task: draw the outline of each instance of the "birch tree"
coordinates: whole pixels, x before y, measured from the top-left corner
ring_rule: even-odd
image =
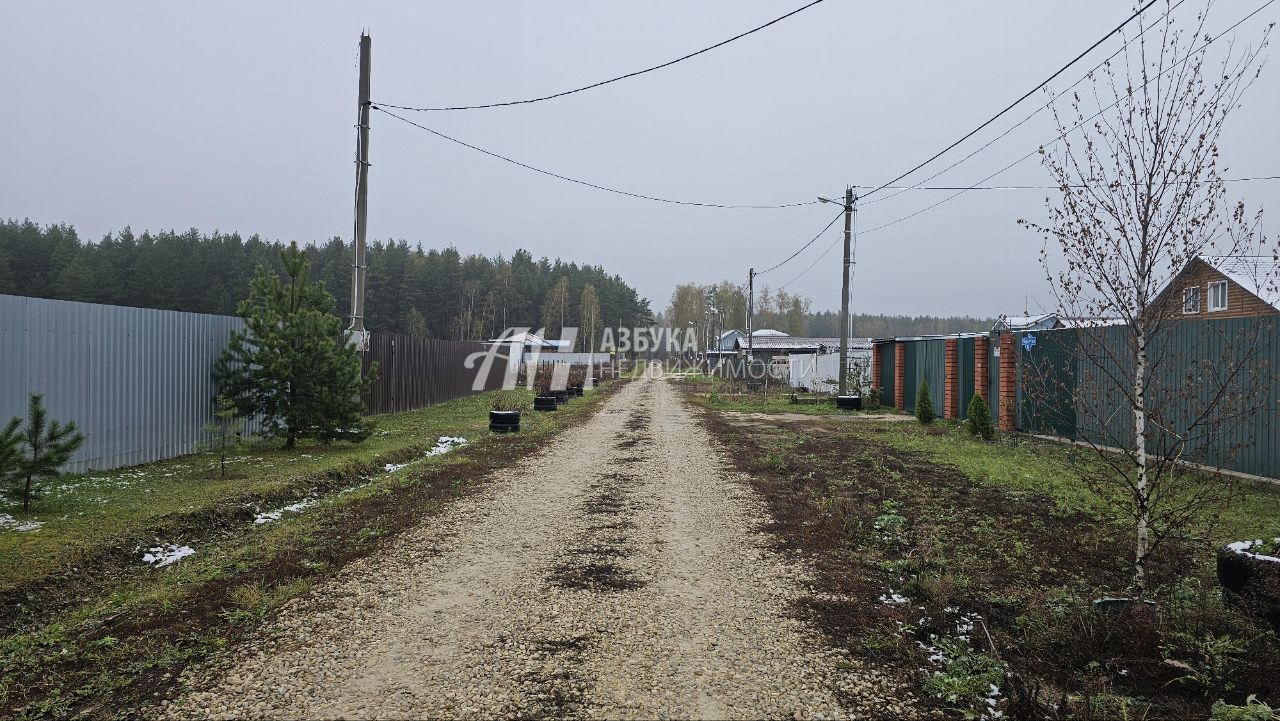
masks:
[[[1271,26],[1255,45],[1242,45],[1233,38],[1216,39],[1206,32],[1211,2],[1188,23],[1171,11],[1149,27],[1143,22],[1125,38],[1128,45],[1093,74],[1054,113],[1061,141],[1041,150],[1042,162],[1058,187],[1056,197],[1047,199],[1048,219],[1043,223],[1018,221],[1045,238],[1041,260],[1062,316],[1086,319],[1070,348],[1071,362],[1056,369],[1024,370],[1039,381],[1041,394],[1067,396],[1061,406],[1100,461],[1084,465],[1089,480],[1133,523],[1132,583],[1139,598],[1147,591],[1150,554],[1163,540],[1186,529],[1227,485],[1210,474],[1186,472],[1185,461],[1224,464],[1230,440],[1213,435],[1244,417],[1260,383],[1270,383],[1261,362],[1259,332],[1222,338],[1222,329],[1207,321],[1182,320],[1182,294],[1168,284],[1197,257],[1254,257],[1258,292],[1274,289],[1275,246],[1260,235],[1261,211],[1250,213],[1243,202],[1229,200],[1219,148],[1228,119],[1260,72]],[[1186,348],[1214,349],[1214,357],[1188,357]],[[1205,334],[1197,341],[1187,341],[1187,334]]]

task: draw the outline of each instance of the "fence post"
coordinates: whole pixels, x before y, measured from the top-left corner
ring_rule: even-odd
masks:
[[[958,338],[947,338],[945,344],[944,415],[944,419],[953,419],[959,416],[958,402],[959,390],[958,367]]]
[[[1017,430],[1015,417],[1017,385],[1016,372],[1016,347],[1014,333],[1006,332],[1000,335],[999,358],[999,383],[1000,405],[998,416],[998,422],[999,430],[1009,432]]]
[[[990,402],[989,393],[989,372],[988,359],[990,351],[990,339],[986,336],[979,336],[974,339],[974,393],[983,397],[984,401]]]
[[[895,344],[895,407],[900,410],[905,409],[905,343],[898,340]]]
[[[872,346],[872,364],[870,384],[871,388],[874,389],[874,394],[878,395],[881,390],[880,385],[881,371],[880,348],[881,344],[873,341]],[[878,396],[875,400],[878,402],[881,400]]]

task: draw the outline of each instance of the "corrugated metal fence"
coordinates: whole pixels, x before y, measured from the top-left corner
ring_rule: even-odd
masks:
[[[212,378],[213,365],[234,331],[244,326],[240,318],[0,295],[0,421],[25,414],[30,392],[43,392],[51,419],[76,422],[87,439],[66,469],[76,472],[138,464],[193,452],[211,415],[212,400],[216,394]]]
[[[1280,319],[1273,317],[1169,322],[1161,335],[1150,342],[1149,351],[1157,370],[1144,391],[1153,420],[1148,437],[1153,452],[1176,454],[1180,460],[1280,479]],[[1113,327],[1012,332],[1014,399],[1000,398],[1000,333],[990,335],[986,395],[994,421],[1006,401],[1016,408],[1014,422],[1019,430],[1120,448],[1133,444],[1133,420],[1128,398],[1134,372],[1132,341],[1127,328]],[[874,352],[881,354],[881,382],[888,404],[893,402],[894,346],[904,344],[904,411],[913,412],[919,381],[928,380],[935,411],[941,415],[945,378],[945,339],[899,338],[877,342]],[[974,338],[959,337],[956,381],[959,417],[964,418],[974,390]]]
[[[397,334],[371,333],[369,349],[363,360],[366,371],[374,361],[378,364],[378,379],[363,399],[370,413],[402,412],[430,406],[477,392],[500,388],[507,365],[503,358],[495,358],[493,363],[486,366],[480,357],[472,359],[471,368],[467,368],[468,358],[476,354],[484,354],[489,346],[479,342],[439,340]],[[477,378],[481,373],[485,376],[479,383],[479,390],[475,389]]]
[[[75,472],[109,469],[170,458],[195,451],[211,418],[216,391],[212,376],[213,367],[233,333],[244,326],[238,317],[199,314],[0,295],[0,423],[25,414],[30,392],[43,392],[51,419],[76,422],[87,439],[65,470]],[[381,377],[365,400],[372,413],[418,409],[470,393],[481,363],[468,370],[463,364],[469,354],[486,349],[482,344],[373,333],[365,362],[378,361]],[[483,386],[485,390],[499,387],[507,364],[500,358],[491,365]]]

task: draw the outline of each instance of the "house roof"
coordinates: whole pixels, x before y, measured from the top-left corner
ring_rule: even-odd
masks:
[[[751,335],[756,338],[765,337],[787,337],[789,334],[773,329],[758,329],[752,331]]]
[[[800,351],[817,352],[821,346],[838,351],[840,343],[840,338],[820,337],[766,336],[755,338],[752,343],[753,350],[774,351]],[[871,349],[871,338],[849,338],[848,347],[854,349]],[[743,339],[739,339],[736,344],[742,348],[747,346]]]
[[[1259,256],[1238,255],[1234,256],[1204,256],[1202,260],[1231,280],[1273,307],[1280,311],[1280,260],[1273,256]]]
[[[722,332],[719,336],[720,340],[730,336],[734,334],[740,335],[746,335],[742,331],[735,329],[730,329]]]
[[[538,345],[544,347],[560,347],[558,341],[548,341],[536,334],[529,332],[521,332],[510,336],[490,339],[485,342],[492,343],[497,343],[515,345]]]

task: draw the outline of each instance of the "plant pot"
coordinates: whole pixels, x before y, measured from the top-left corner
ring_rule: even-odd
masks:
[[[1224,597],[1227,603],[1254,617],[1267,621],[1276,629],[1280,631],[1280,563],[1262,549],[1253,548],[1251,542],[1241,542],[1228,545],[1219,549],[1217,555],[1217,577],[1224,590]]]
[[[836,396],[836,404],[837,408],[843,410],[862,410],[863,406],[861,396],[851,395],[846,396]]]
[[[602,383],[601,378],[597,377],[592,377],[592,386],[598,386]]]
[[[534,409],[538,411],[556,411],[558,404],[556,398],[553,396],[537,396],[534,401]]]
[[[584,386],[576,386],[569,389],[572,394],[577,397],[582,397],[584,394]]]
[[[514,432],[518,432],[520,427],[520,411],[494,410],[490,410],[490,416],[489,429],[493,432],[501,433]]]
[[[568,396],[568,390],[562,390],[560,391],[552,391],[551,394],[557,404],[562,404],[567,402]]]

